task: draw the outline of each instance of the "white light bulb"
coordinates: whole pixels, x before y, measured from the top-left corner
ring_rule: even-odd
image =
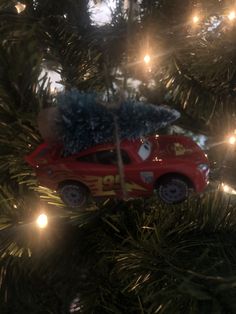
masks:
[[[146,54],[144,57],[144,61],[147,65],[149,63],[151,59],[150,55]]]
[[[226,184],[222,183],[221,186],[222,184],[222,189],[225,193],[233,195],[236,195],[236,190],[233,189],[233,188]]]
[[[228,185],[222,184],[223,190],[223,191],[227,193],[228,191],[229,193],[230,187]]]
[[[236,136],[230,136],[228,139],[228,143],[232,145],[236,144]]]
[[[198,23],[200,19],[199,16],[195,15],[196,16],[193,16],[192,20],[194,24],[197,24]]]
[[[235,20],[236,16],[236,15],[235,11],[231,11],[228,15],[228,19],[231,21]]]
[[[41,229],[43,229],[47,227],[48,223],[48,218],[46,214],[40,214],[37,219],[36,222],[37,226]]]
[[[16,2],[18,3],[15,5],[15,7],[18,13],[19,14],[25,10],[26,6],[26,5],[20,2]]]

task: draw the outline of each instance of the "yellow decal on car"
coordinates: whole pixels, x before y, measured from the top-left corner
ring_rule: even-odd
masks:
[[[88,185],[92,192],[93,193],[100,195],[116,195],[115,191],[120,191],[121,189],[120,180],[120,176],[118,175],[108,175],[103,177],[95,176],[83,176],[84,182]],[[143,187],[133,182],[125,182],[125,187],[128,193],[136,190],[142,191],[146,191],[147,190]]]
[[[51,177],[50,175],[50,180],[54,180],[58,182],[62,182],[67,180],[71,180],[78,181],[86,185],[90,190],[93,195],[102,196],[113,196],[117,194],[116,192],[121,192],[120,176],[118,174],[114,175],[100,176],[78,175],[71,171],[71,172],[60,170],[62,171],[54,171]],[[145,188],[131,181],[125,181],[125,187],[128,193],[136,190],[139,191],[148,191]]]
[[[187,148],[186,149],[183,145],[179,143],[174,143],[173,146],[172,146],[176,156],[181,156],[192,152],[192,149]]]

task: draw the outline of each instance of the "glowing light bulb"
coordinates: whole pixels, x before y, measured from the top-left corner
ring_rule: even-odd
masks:
[[[236,16],[236,15],[235,11],[231,11],[228,15],[228,19],[231,21],[235,20]]]
[[[200,19],[198,15],[194,15],[192,19],[193,23],[196,24],[200,21]]]
[[[222,184],[223,191],[227,193],[228,191],[229,193],[230,187],[229,186],[223,183]]]
[[[222,188],[222,189],[225,193],[233,195],[236,195],[236,190],[233,189],[235,188],[233,188],[228,185],[224,183],[221,184]]]
[[[151,58],[150,55],[146,54],[144,57],[144,61],[146,64],[150,63]]]
[[[47,227],[48,223],[48,218],[46,214],[40,214],[37,219],[36,222],[37,226],[41,229],[43,229]]]
[[[228,139],[228,143],[231,145],[232,145],[236,144],[236,136],[232,135],[234,136],[230,136]]]
[[[20,2],[17,2],[17,4],[15,6],[16,9],[18,14],[19,14],[25,10],[26,6],[26,5]]]

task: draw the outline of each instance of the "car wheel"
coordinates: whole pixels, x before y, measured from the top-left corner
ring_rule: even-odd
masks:
[[[189,186],[185,179],[180,177],[175,176],[171,176],[169,177],[163,178],[158,184],[157,188],[158,194],[161,200],[166,203],[169,204],[177,204],[182,202],[188,198],[189,194]]]
[[[88,189],[86,187],[79,183],[73,182],[66,182],[68,183],[64,183],[59,186],[59,194],[62,200],[65,204],[66,205],[73,208],[81,208],[87,205],[88,201],[89,195]]]

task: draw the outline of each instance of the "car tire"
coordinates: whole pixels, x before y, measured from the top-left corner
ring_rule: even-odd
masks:
[[[63,203],[69,207],[74,208],[83,208],[88,204],[89,196],[89,191],[87,187],[86,187],[82,184],[78,182],[65,182],[61,184],[60,185],[58,191]]]
[[[187,199],[189,195],[189,185],[186,179],[180,176],[169,176],[162,178],[159,183],[158,181],[157,188],[157,192],[159,197],[162,202],[169,204],[177,204],[181,203]]]

